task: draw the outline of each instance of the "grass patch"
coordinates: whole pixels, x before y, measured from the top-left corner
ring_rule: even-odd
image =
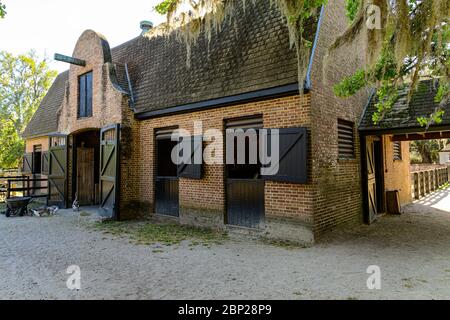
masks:
[[[439,187],[439,190],[444,190],[450,187],[450,182],[446,182],[446,183]]]
[[[82,213],[81,211],[79,215],[82,217],[86,217],[91,216],[91,213],[83,211]]]
[[[106,234],[117,236],[124,236],[129,238],[133,243],[146,245],[161,244],[168,246],[180,244],[183,241],[190,241],[190,246],[196,246],[200,245],[208,247],[215,244],[222,244],[227,237],[225,233],[219,232],[213,230],[173,224],[159,224],[147,222],[126,222],[107,221],[103,222],[95,222],[94,228]]]

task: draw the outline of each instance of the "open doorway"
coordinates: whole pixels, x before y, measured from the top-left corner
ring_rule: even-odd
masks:
[[[78,200],[80,206],[87,206],[98,205],[100,200],[99,189],[99,179],[100,175],[99,170],[100,130],[90,130],[74,135],[73,162],[73,189],[72,187],[73,198]]]
[[[368,213],[367,222],[370,223],[377,219],[378,216],[385,211],[385,197],[384,174],[383,149],[383,143],[381,138],[376,136],[370,136],[365,138],[366,152],[366,168]]]
[[[225,122],[225,128],[232,139],[227,139],[227,143],[232,143],[233,146],[226,145],[227,152],[232,151],[230,158],[234,159],[231,164],[227,160],[226,173],[226,212],[225,223],[229,225],[256,229],[264,227],[265,221],[265,183],[261,173],[261,164],[257,156],[259,153],[259,130],[263,128],[263,120],[261,115],[249,118],[230,119]],[[241,142],[242,146],[240,150],[244,154],[238,155],[239,145]],[[237,134],[239,132],[243,133],[239,138]],[[239,156],[243,158],[238,162]]]
[[[175,217],[179,217],[179,188],[178,169],[177,165],[173,162],[171,157],[172,151],[176,146],[179,143],[171,140],[172,134],[176,127],[155,130],[155,142],[156,146],[155,151],[156,176],[155,183],[155,210],[156,214]]]

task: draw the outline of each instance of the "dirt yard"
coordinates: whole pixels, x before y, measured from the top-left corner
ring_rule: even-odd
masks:
[[[354,227],[332,232],[312,248],[283,247],[241,238],[227,238],[193,230],[172,230],[178,235],[174,238],[166,229],[140,228],[133,239],[125,235],[130,225],[112,225],[111,229],[94,223],[92,216],[67,211],[50,218],[23,217],[7,219],[0,214],[0,299],[237,299],[450,299],[450,190],[448,189],[406,208],[404,216],[384,216],[375,225]],[[81,272],[81,291],[72,291],[66,288],[66,269],[71,265],[79,265]],[[381,267],[381,290],[368,290],[366,283],[369,274],[365,272],[370,264]]]

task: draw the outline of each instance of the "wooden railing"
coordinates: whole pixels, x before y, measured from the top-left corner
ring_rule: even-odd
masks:
[[[7,170],[9,171],[2,170],[0,173],[0,203],[5,201],[7,197],[8,183],[8,179],[21,179],[26,177],[22,175],[18,175],[18,171],[16,170]]]
[[[441,187],[448,183],[450,178],[450,166],[448,167],[442,167],[433,169],[416,171],[411,173],[412,195],[414,199],[419,199],[437,190]]]
[[[28,176],[23,177],[17,177],[11,178],[7,180],[6,197],[8,199],[14,196],[24,196],[36,198],[41,197],[47,197],[47,193],[36,193],[36,191],[44,190],[48,190],[48,179],[41,179],[31,178]]]

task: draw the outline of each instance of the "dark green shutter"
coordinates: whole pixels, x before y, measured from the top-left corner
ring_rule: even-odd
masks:
[[[289,128],[285,129],[277,129],[279,132],[279,170],[273,174],[263,176],[265,180],[303,184],[307,183],[307,151],[308,153],[307,144],[308,136],[306,128]],[[268,129],[268,135],[267,140],[269,155],[270,157],[272,149],[271,142],[272,129]],[[270,165],[266,165],[263,167],[270,167]]]
[[[48,151],[46,152],[42,152],[41,169],[41,173],[44,175],[48,175],[49,171],[49,153]]]
[[[184,163],[178,166],[178,177],[188,178],[193,179],[201,179],[202,175],[202,163],[195,164],[195,154],[197,151],[201,155],[203,151],[202,145],[203,141],[203,136],[191,136],[189,137],[180,137],[180,143],[184,139],[188,140],[191,144],[191,156],[190,154],[191,163]]]
[[[27,153],[23,155],[22,169],[22,173],[27,174],[31,174],[33,170],[33,153]]]
[[[120,163],[119,157],[120,153],[119,149],[120,145],[120,124],[115,124],[101,129],[100,136],[100,204],[102,215],[110,218],[119,219],[119,201]]]
[[[48,204],[58,206],[65,209],[67,206],[66,200],[67,190],[67,137],[63,135],[57,135],[53,136],[50,136],[48,166]]]

